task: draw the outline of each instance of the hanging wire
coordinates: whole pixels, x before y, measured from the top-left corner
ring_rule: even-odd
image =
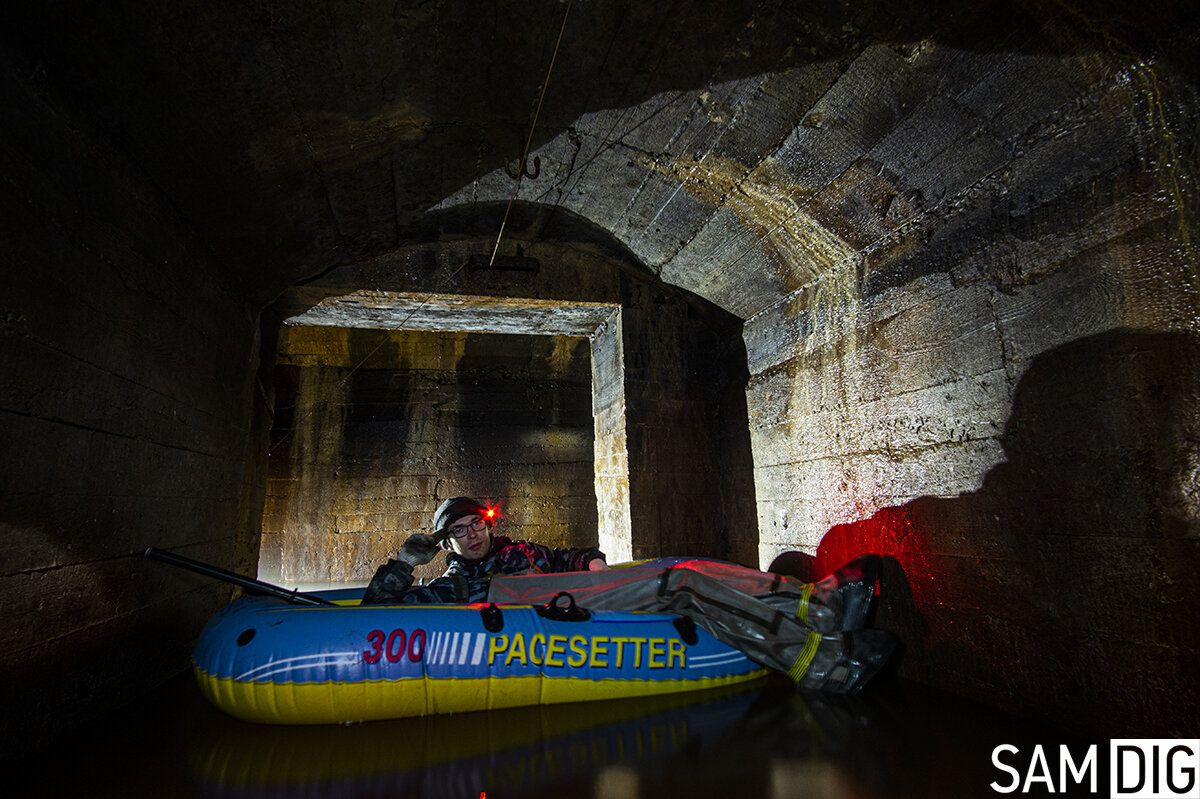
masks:
[[[687,92],[679,91],[674,93],[650,113],[617,135],[613,134],[635,107],[625,107],[604,133],[600,147],[576,170],[573,165],[553,205],[552,213],[557,211],[564,199],[579,185],[585,174],[603,153],[625,137],[651,121]],[[694,144],[703,134],[703,130],[688,130],[700,108],[694,105],[672,135],[668,148],[677,145],[680,151],[685,152],[694,148]],[[680,180],[674,192],[656,211],[654,219],[658,218],[693,176],[703,158],[702,156]],[[711,87],[715,84],[716,78],[738,51],[737,46],[726,50],[716,67],[713,76],[706,85]],[[631,197],[624,211],[634,204],[649,180],[648,175]],[[728,126],[707,148],[706,154],[714,149],[724,135],[733,126]],[[679,145],[679,137],[690,134],[690,141],[685,145]],[[664,25],[674,14],[669,9],[662,21]],[[739,39],[754,25],[748,24],[738,35]],[[632,82],[632,77],[622,91],[623,95],[628,92]],[[738,107],[735,112],[735,118],[741,115],[744,108]],[[655,40],[662,38],[661,29],[655,33]],[[764,89],[761,83],[754,91],[760,92]],[[758,19],[756,11],[752,21]],[[547,188],[546,193],[552,190]]]
[[[512,206],[519,192],[520,185],[525,173],[524,166],[531,148],[541,107],[544,99],[558,54],[573,0],[568,0],[547,71],[540,88],[535,109],[514,182],[513,192],[509,200],[488,265],[493,266]],[[444,277],[432,291],[425,292],[418,304],[391,330],[401,330],[432,298],[442,288],[466,268],[465,262]],[[390,339],[381,334],[379,343],[350,368],[337,385],[336,390],[341,390],[353,375],[377,353]],[[300,424],[307,421],[315,411],[310,409],[303,418],[294,421],[287,433],[268,449],[268,457],[291,437]]]
[[[512,194],[509,199],[489,262],[489,267],[493,265],[495,260],[512,206],[519,193],[520,185],[525,173],[525,166],[535,133],[537,122],[559,49],[573,0],[568,1],[548,69],[540,90],[538,100],[518,167]]]

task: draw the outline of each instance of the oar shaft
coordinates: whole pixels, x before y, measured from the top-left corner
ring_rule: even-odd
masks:
[[[290,591],[285,588],[244,576],[170,552],[151,547],[143,553],[148,557],[237,585],[249,591],[274,596],[295,604],[318,606],[336,606],[334,603],[319,597],[294,590]]]

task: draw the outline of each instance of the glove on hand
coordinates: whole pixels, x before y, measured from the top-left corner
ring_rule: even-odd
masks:
[[[408,537],[402,547],[397,559],[402,561],[414,567],[428,563],[433,560],[438,551],[438,542],[434,536],[422,533],[417,533]]]

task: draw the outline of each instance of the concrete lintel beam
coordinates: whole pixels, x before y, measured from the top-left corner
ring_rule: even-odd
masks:
[[[579,336],[591,337],[602,324],[611,317],[618,306],[610,303],[567,302],[542,299],[407,293],[368,290],[346,291],[316,288],[295,288],[284,295],[284,325],[301,325],[493,333]]]

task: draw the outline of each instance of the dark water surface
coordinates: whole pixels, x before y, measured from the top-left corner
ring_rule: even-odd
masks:
[[[16,766],[40,796],[259,799],[293,797],[446,797],[454,799],[550,797],[648,798],[949,797],[999,796],[988,783],[1012,779],[992,766],[992,749],[1003,742],[1019,746],[1023,754],[1012,759],[1024,775],[1035,743],[1043,746],[1056,781],[1060,741],[1082,754],[1087,744],[932,690],[894,680],[847,700],[802,695],[775,683],[729,692],[522,709],[337,726],[277,727],[239,722],[208,706],[187,674],[134,706]],[[1042,784],[1030,794],[1049,795]]]

